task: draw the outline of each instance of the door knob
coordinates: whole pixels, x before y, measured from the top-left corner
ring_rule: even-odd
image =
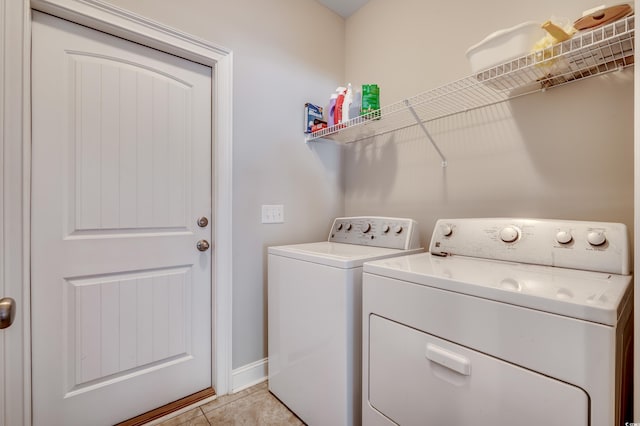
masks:
[[[208,241],[206,240],[199,240],[197,243],[197,249],[202,252],[207,251],[210,247],[210,245]]]
[[[207,226],[209,222],[207,217],[201,216],[203,217],[198,218],[197,223],[198,226],[203,228]]]
[[[13,323],[15,316],[16,307],[16,303],[14,299],[7,297],[0,299],[0,329],[8,328]]]

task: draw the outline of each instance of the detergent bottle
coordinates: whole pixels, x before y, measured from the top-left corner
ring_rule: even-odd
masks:
[[[352,118],[350,115],[350,109],[353,102],[353,91],[351,83],[348,83],[347,88],[345,92],[342,111],[342,124],[348,121]]]
[[[330,99],[329,104],[327,107],[327,114],[326,118],[327,124],[330,127],[335,125],[336,124],[335,117],[336,101],[337,102],[338,95],[339,94],[335,93],[331,95]]]
[[[336,91],[337,91],[337,96],[334,116],[334,120],[336,125],[341,123],[343,120],[343,109],[345,96],[347,88],[343,87],[338,87]]]

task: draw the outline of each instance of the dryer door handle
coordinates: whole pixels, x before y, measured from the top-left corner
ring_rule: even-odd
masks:
[[[469,359],[463,356],[440,347],[432,344],[426,344],[426,358],[433,362],[441,365],[462,375],[467,376],[471,375],[471,363]]]

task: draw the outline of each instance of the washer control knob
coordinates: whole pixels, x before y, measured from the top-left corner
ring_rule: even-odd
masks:
[[[403,230],[403,227],[400,225],[396,225],[394,228],[394,232],[397,234],[401,234]]]
[[[371,227],[372,228],[370,223],[363,224],[361,229],[363,233],[367,233],[371,231]]]
[[[347,223],[346,230],[348,231],[352,230],[352,226],[353,227],[351,223],[349,223],[348,225]]]
[[[568,244],[573,241],[573,238],[571,232],[567,230],[559,230],[556,234],[556,241],[560,244]]]
[[[343,229],[343,224],[341,223],[340,222],[337,226],[337,230],[339,231]]]
[[[453,231],[451,225],[447,224],[443,224],[440,229],[443,236],[448,237],[452,235]]]
[[[604,231],[598,230],[593,230],[588,232],[587,237],[587,241],[593,246],[599,246],[603,245],[606,241],[606,237]]]
[[[517,240],[520,234],[518,229],[514,226],[508,226],[506,227],[501,229],[499,233],[499,236],[502,241],[506,243],[511,243]]]
[[[385,224],[382,229],[383,233],[387,234],[390,230],[390,226]]]

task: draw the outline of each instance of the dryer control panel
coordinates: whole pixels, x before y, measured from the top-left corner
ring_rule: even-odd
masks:
[[[618,223],[554,220],[511,218],[480,218],[478,219],[442,219],[437,222],[431,238],[430,252],[435,255],[457,255],[542,265],[612,273],[626,275],[630,274],[629,244],[627,228],[624,224]]]
[[[420,248],[419,238],[417,224],[414,220],[405,218],[375,217],[361,216],[359,217],[348,217],[336,218],[333,223],[329,236],[328,241],[333,242],[389,248],[405,250]]]

